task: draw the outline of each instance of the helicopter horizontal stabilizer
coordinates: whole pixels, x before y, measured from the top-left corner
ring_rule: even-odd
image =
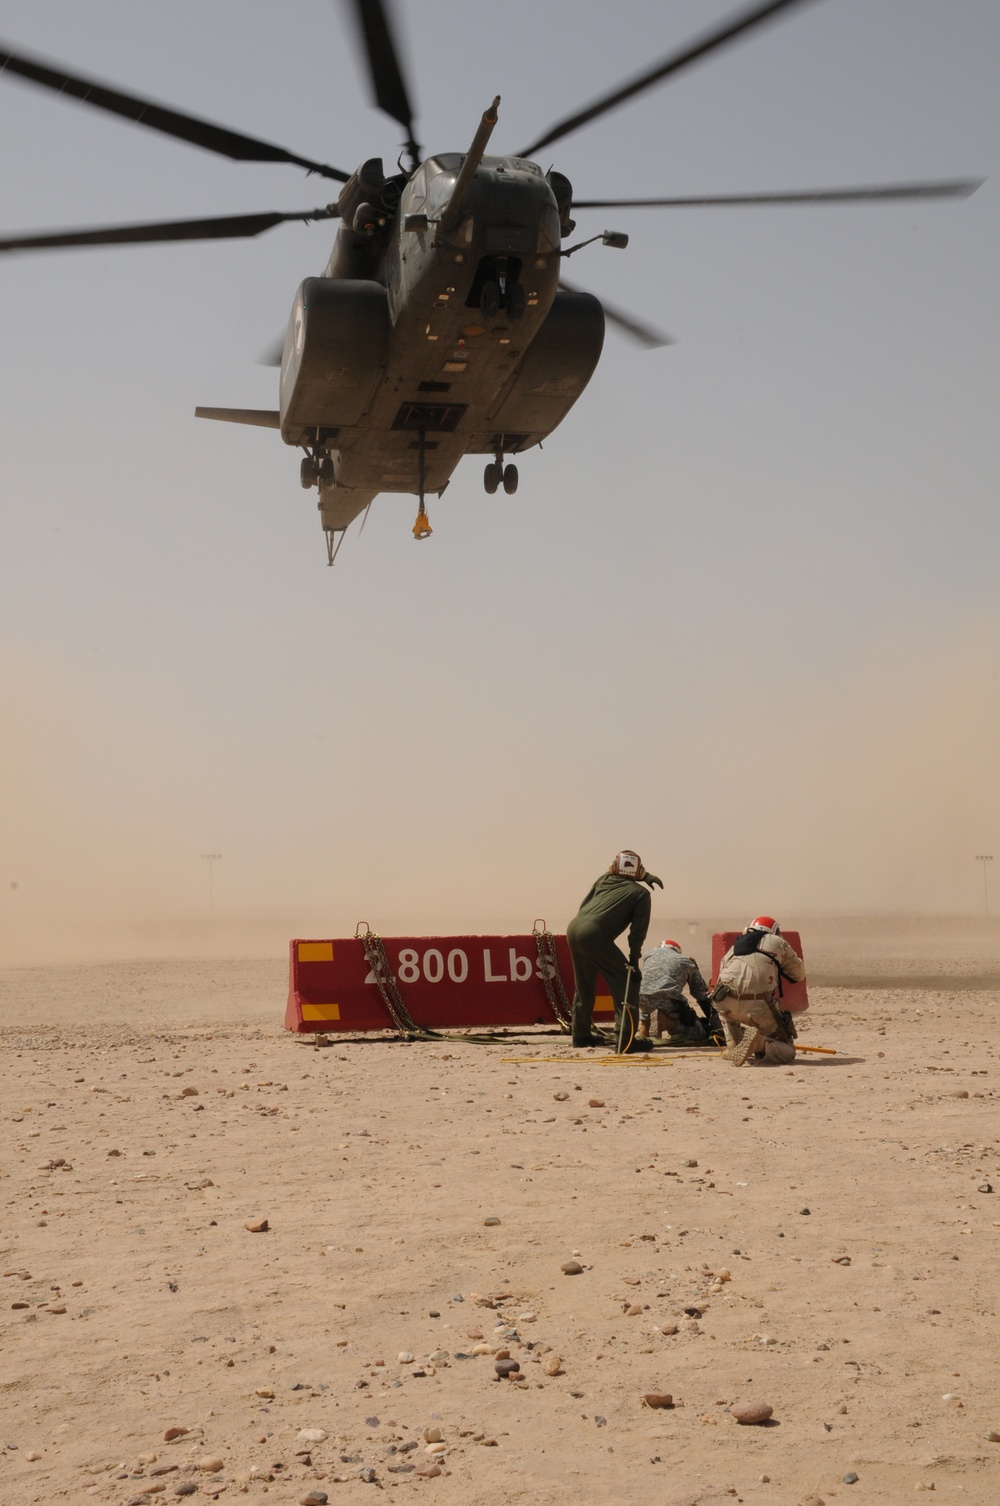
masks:
[[[243,409],[208,407],[198,406],[195,410],[195,417],[276,429],[280,427],[280,415],[278,410]]]

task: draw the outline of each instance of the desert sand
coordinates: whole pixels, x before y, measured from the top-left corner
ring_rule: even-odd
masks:
[[[1000,1395],[995,1376],[1000,1181],[994,1029],[1000,982],[987,954],[910,960],[890,947],[852,964],[864,987],[814,987],[800,1042],[835,1047],[837,1055],[802,1054],[792,1068],[732,1068],[704,1052],[605,1063],[549,1034],[527,1032],[498,1043],[335,1039],[325,1050],[283,1033],[284,962],[170,961],[8,969],[0,976],[3,1229],[0,1235],[0,1500],[7,1506],[41,1502],[140,1502],[207,1497],[370,1503],[378,1490],[440,1502],[625,1503],[897,1503],[921,1491],[974,1504],[1000,1501]],[[729,1408],[749,1399],[774,1409],[768,1425],[740,1426]],[[509,1350],[521,1380],[495,1379],[497,1350]],[[649,1408],[643,1397],[667,1394],[673,1406]]]

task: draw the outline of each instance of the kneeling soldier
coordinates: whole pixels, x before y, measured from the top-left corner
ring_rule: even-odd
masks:
[[[668,939],[642,957],[641,966],[642,979],[639,997],[639,1038],[649,1037],[651,1011],[658,1011],[662,1022],[667,1025],[667,1046],[694,1046],[711,1044],[713,1028],[722,1031],[712,1005],[709,990],[695,960],[685,955],[678,942]],[[700,1006],[704,1017],[698,1016],[684,997],[685,987]]]
[[[750,1056],[773,1063],[789,1064],[795,1057],[795,1029],[790,1013],[780,1009],[781,979],[799,983],[806,976],[803,961],[781,936],[778,924],[770,916],[758,916],[723,957],[712,999],[722,1019],[727,1043],[724,1058],[741,1067]]]

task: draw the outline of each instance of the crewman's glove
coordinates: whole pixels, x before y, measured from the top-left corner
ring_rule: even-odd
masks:
[[[642,881],[646,883],[651,887],[657,887],[661,889],[664,887],[661,879],[657,876],[647,872],[643,876]]]

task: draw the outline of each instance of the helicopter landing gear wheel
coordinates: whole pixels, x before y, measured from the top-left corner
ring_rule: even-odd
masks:
[[[523,285],[519,282],[508,282],[507,289],[507,317],[512,322],[516,322],[523,317],[526,307],[526,294]]]
[[[503,469],[501,465],[491,462],[484,468],[484,488],[487,494],[492,495],[498,491],[503,475]]]
[[[483,319],[488,321],[496,318],[500,305],[500,286],[494,279],[487,279],[482,286],[480,296],[480,309]]]
[[[330,457],[325,457],[319,464],[317,470],[318,479],[321,484],[332,485],[335,479],[335,475],[333,462]]]
[[[519,478],[517,466],[511,462],[503,468],[502,477],[503,488],[506,494],[512,495],[517,491]]]
[[[318,477],[316,463],[312,456],[307,455],[300,462],[300,483],[303,489],[309,489],[316,485]]]

